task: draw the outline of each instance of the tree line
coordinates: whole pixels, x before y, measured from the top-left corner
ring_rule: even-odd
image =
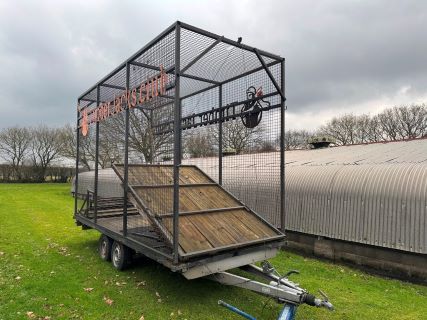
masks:
[[[9,182],[13,181],[20,182],[43,182],[49,177],[51,181],[58,181],[65,182],[73,173],[71,169],[59,164],[55,164],[55,161],[60,159],[62,148],[63,129],[55,128],[50,128],[46,126],[30,127],[16,127],[3,128],[0,132],[0,157],[4,160],[0,167],[0,180]]]
[[[0,130],[0,181],[28,181],[32,182],[53,181],[65,181],[73,175],[74,162],[77,156],[77,140],[75,127],[68,125],[58,128],[53,128],[42,125],[35,127],[8,127]],[[389,108],[375,115],[361,114],[363,115],[346,114],[332,118],[319,128],[312,130],[286,130],[285,135],[285,149],[290,150],[307,148],[309,137],[318,135],[329,136],[338,145],[346,145],[427,137],[427,106],[423,103]],[[161,123],[164,115],[135,110],[130,115],[130,129],[128,138],[130,153],[133,161],[150,163],[168,160],[173,158],[173,132],[156,135],[153,123]],[[229,150],[234,154],[275,151],[279,149],[279,138],[270,136],[271,132],[261,124],[257,128],[248,129],[237,119],[232,121],[224,122],[222,128],[222,136],[223,152]],[[125,131],[125,124],[122,115],[108,119],[100,125],[98,167],[107,169],[112,163],[123,162]],[[219,147],[219,126],[215,125],[183,132],[183,157],[200,157],[217,156]],[[83,170],[91,170],[95,167],[96,155],[95,135],[93,131],[88,136],[80,139],[79,162]]]
[[[381,112],[375,115],[363,114],[359,115],[351,114],[345,114],[334,117],[318,128],[313,130],[287,130],[285,136],[285,145],[287,150],[307,148],[307,139],[312,136],[327,136],[331,138],[336,145],[347,145],[378,142],[393,141],[427,137],[427,104],[413,104],[411,105],[403,105],[385,109]]]

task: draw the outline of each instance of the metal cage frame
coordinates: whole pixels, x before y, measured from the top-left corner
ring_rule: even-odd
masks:
[[[167,130],[173,131],[173,240],[173,256],[169,257],[151,248],[154,253],[164,256],[163,258],[172,258],[174,264],[180,263],[179,246],[179,192],[180,188],[179,175],[182,162],[182,132],[187,128],[182,124],[185,119],[182,115],[182,102],[189,98],[218,87],[218,107],[214,111],[219,111],[220,117],[217,123],[219,127],[218,182],[221,186],[223,177],[222,152],[222,123],[227,119],[223,119],[223,111],[231,105],[222,105],[223,85],[261,71],[265,71],[275,90],[267,95],[258,96],[248,100],[254,101],[275,95],[280,97],[280,103],[270,107],[280,109],[279,147],[280,151],[280,222],[282,233],[285,228],[285,164],[284,152],[285,112],[285,59],[277,55],[241,43],[241,38],[237,41],[206,31],[182,22],[176,21],[159,35],[78,97],[76,140],[77,144],[76,169],[75,185],[77,190],[79,179],[79,159],[80,133],[83,117],[82,112],[92,110],[109,99],[110,95],[103,92],[110,89],[131,92],[133,80],[130,69],[134,66],[158,72],[163,68],[152,64],[140,61],[137,59],[169,35],[173,34],[175,42],[174,59],[174,65],[165,66],[164,72],[174,78],[174,84],[161,95],[166,104],[174,104],[173,122],[167,123]],[[220,80],[209,78],[201,74],[191,74],[187,72],[220,44],[224,44],[254,54],[258,60],[259,66],[237,75],[227,76]],[[125,123],[123,192],[123,229],[122,240],[126,244],[128,211],[129,171],[129,106],[127,105],[123,108]],[[184,65],[182,65],[181,36],[183,30],[190,31],[205,38],[210,40],[210,44]],[[99,128],[100,122],[95,121],[95,143],[94,190],[89,191],[93,196],[96,223],[98,188]],[[185,94],[180,93],[180,83],[184,79],[190,79],[204,84],[204,87]],[[276,65],[280,65],[280,81],[276,80],[269,68]],[[78,200],[76,196],[74,206],[74,216],[78,214]],[[248,101],[237,101],[235,105],[241,105]],[[87,226],[92,226],[94,222],[84,221]],[[173,95],[168,95],[166,91],[173,91]],[[124,82],[114,80],[121,77]],[[103,231],[108,234],[108,230]]]

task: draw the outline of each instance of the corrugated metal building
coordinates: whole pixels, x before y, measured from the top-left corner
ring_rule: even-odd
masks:
[[[427,254],[427,139],[347,146],[310,150],[298,150],[286,152],[286,230],[335,239],[416,253]],[[279,152],[223,157],[223,185],[249,206],[280,228],[279,199]],[[99,194],[122,196],[120,182],[111,169],[100,170]],[[199,159],[186,159],[184,163],[197,165],[214,179],[218,177],[218,158],[201,158]],[[92,186],[93,172],[79,175],[79,190],[84,193],[88,186]]]
[[[418,253],[427,254],[427,139],[347,146],[310,150],[298,150],[286,152],[286,229],[314,235]],[[250,206],[278,226],[280,225],[279,208],[279,153],[270,153],[250,155],[230,156],[223,159],[224,185]],[[212,159],[190,159],[185,162],[195,164],[215,176],[217,167]],[[271,177],[271,171],[277,172],[276,179],[263,180],[263,172],[269,172],[266,176]]]

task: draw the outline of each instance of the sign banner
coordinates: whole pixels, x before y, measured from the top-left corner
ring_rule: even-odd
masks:
[[[126,90],[121,94],[117,96],[111,101],[101,103],[96,107],[90,110],[87,108],[83,108],[77,107],[81,116],[81,122],[80,126],[82,135],[85,136],[89,133],[89,125],[93,123],[102,121],[127,109],[131,109],[144,104],[156,98],[157,97],[165,94],[168,80],[168,75],[161,65],[159,74],[144,81],[139,86]]]

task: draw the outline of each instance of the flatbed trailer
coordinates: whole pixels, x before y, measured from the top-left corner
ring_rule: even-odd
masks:
[[[134,253],[141,254],[190,279],[205,277],[224,284],[242,287],[273,298],[286,305],[280,319],[291,319],[297,305],[304,303],[316,306],[332,307],[327,298],[317,299],[284,276],[280,275],[266,260],[275,256],[286,239],[278,227],[250,208],[221,185],[228,175],[222,167],[222,158],[233,143],[230,139],[237,136],[240,141],[234,143],[236,153],[257,154],[263,140],[263,145],[274,142],[281,151],[281,167],[279,179],[281,184],[280,203],[281,220],[280,227],[284,231],[284,125],[285,107],[284,84],[284,58],[243,44],[241,38],[235,41],[180,22],[176,22],[78,98],[76,142],[77,146],[76,169],[73,191],[75,197],[74,218],[83,229],[91,228],[100,231],[99,252],[102,259],[111,260],[114,267],[120,270],[128,265]],[[183,156],[201,156],[216,153],[219,171],[207,173],[192,165],[182,165]],[[227,272],[235,267],[269,280],[268,284]],[[100,179],[100,171],[109,166],[113,169],[114,177],[121,185],[113,189],[111,181]],[[87,170],[94,170],[89,185],[81,183]],[[220,304],[244,316],[244,312],[222,302]],[[262,262],[261,267],[255,266],[255,262]]]

